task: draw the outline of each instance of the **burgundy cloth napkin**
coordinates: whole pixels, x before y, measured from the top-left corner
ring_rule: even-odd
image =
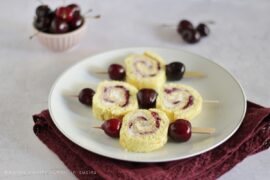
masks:
[[[197,156],[181,160],[162,163],[138,163],[128,162],[107,158],[88,151],[75,144],[65,137],[55,126],[51,118],[48,110],[44,110],[39,114],[33,115],[33,119],[35,123],[33,129],[38,138],[61,159],[74,175],[81,179],[132,179],[136,180],[147,179],[188,179],[216,179],[228,171],[241,161],[248,156],[266,149],[270,146],[270,108],[265,108],[248,101],[247,112],[242,124],[235,134],[223,144],[214,149]]]

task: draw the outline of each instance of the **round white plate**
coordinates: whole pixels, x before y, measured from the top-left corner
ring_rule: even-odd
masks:
[[[207,151],[221,144],[234,134],[242,122],[246,109],[246,99],[242,88],[238,81],[226,70],[222,67],[207,59],[197,55],[179,50],[158,48],[143,47],[141,48],[132,48],[115,50],[99,54],[88,58],[71,67],[60,76],[52,88],[49,97],[49,110],[55,124],[64,135],[72,141],[82,147],[97,154],[117,159],[138,162],[161,162],[181,159],[197,155]],[[184,79],[176,82],[187,84],[192,86],[199,91],[204,99],[211,100],[219,100],[220,104],[210,104],[204,103],[202,113],[195,119],[191,121],[193,126],[200,127],[212,127],[216,129],[216,133],[211,135],[193,134],[190,140],[184,143],[177,143],[170,141],[162,148],[156,151],[148,153],[135,153],[125,151],[120,145],[117,139],[109,138],[103,131],[92,127],[101,125],[102,121],[95,119],[92,115],[91,109],[81,104],[75,96],[77,95],[82,88],[89,87],[95,89],[98,83],[104,79],[108,79],[108,75],[96,75],[94,71],[101,70],[106,71],[107,67],[112,63],[118,63],[122,64],[125,57],[132,53],[142,53],[146,50],[151,50],[162,56],[168,63],[174,61],[180,61],[185,64],[187,70],[204,72],[208,76],[201,79]]]

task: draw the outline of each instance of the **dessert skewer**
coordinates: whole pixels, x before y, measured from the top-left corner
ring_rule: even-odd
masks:
[[[144,110],[140,110],[142,109],[131,112],[124,116],[123,120],[114,118],[106,121],[99,127],[92,127],[95,128],[101,129],[109,136],[115,138],[120,138],[120,144],[125,148],[131,151],[142,152],[147,152],[162,147],[167,141],[167,135],[173,140],[179,142],[183,142],[187,141],[191,138],[192,134],[207,134],[209,135],[215,133],[215,128],[203,127],[192,127],[191,123],[187,120],[183,119],[178,119],[173,122],[169,124],[169,121],[165,114],[161,111],[156,109]],[[152,143],[156,144],[155,147],[152,147]],[[149,139],[148,134],[152,139],[148,140],[144,139]],[[140,134],[142,138],[137,139]],[[161,130],[163,132],[157,132]],[[157,145],[156,142],[160,142]]]
[[[186,71],[186,68],[184,64],[180,62],[173,62],[166,65],[164,60],[158,55],[154,53],[149,51],[145,51],[143,55],[136,54],[128,56],[125,60],[125,67],[119,64],[112,64],[108,67],[108,71],[96,71],[95,74],[108,74],[111,80],[122,80],[126,79],[129,83],[129,81],[135,81],[135,83],[138,83],[138,80],[143,81],[145,78],[149,84],[149,80],[159,80],[159,84],[167,79],[171,81],[177,80],[181,80],[184,76],[184,78],[200,78],[205,77],[205,73],[194,71]],[[142,86],[145,88],[147,86]]]

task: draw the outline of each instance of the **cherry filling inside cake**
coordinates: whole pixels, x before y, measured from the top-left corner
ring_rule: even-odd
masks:
[[[105,87],[103,93],[103,99],[102,99],[104,103],[108,105],[112,104],[116,104],[121,107],[124,107],[128,105],[129,103],[130,95],[129,90],[127,90],[124,86],[118,85],[114,86]]]
[[[159,71],[160,71],[161,67],[160,63],[157,61],[153,59],[135,59],[133,65],[133,70],[137,76],[138,75],[140,77],[151,77],[156,76]]]
[[[194,98],[188,90],[184,89],[177,88],[173,87],[174,88],[165,88],[164,91],[164,105],[168,108],[173,108],[178,107],[182,109],[186,109],[189,107],[193,105],[194,99]]]
[[[128,124],[129,130],[130,133],[135,134],[139,133],[140,135],[151,134],[155,132],[160,126],[160,123],[161,119],[158,114],[158,113],[152,111],[151,113],[152,117],[145,117],[145,114],[141,113],[139,114],[135,114]]]

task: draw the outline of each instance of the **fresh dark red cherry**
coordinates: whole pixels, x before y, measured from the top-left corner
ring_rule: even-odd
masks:
[[[70,22],[70,28],[73,30],[78,29],[81,25],[82,27],[82,25],[84,22],[84,18],[81,16],[77,16],[73,17],[73,18]]]
[[[68,23],[66,21],[56,18],[52,20],[50,27],[50,33],[57,34],[65,33],[69,31],[70,28],[69,27]]]
[[[43,18],[48,16],[51,11],[51,9],[46,5],[41,5],[37,7],[36,10],[36,16],[39,18]]]
[[[170,137],[174,140],[180,142],[188,141],[191,137],[191,125],[189,121],[182,119],[178,119],[169,125],[169,130],[168,132]]]
[[[196,27],[198,28],[196,28],[198,32],[199,32],[202,37],[204,36],[208,36],[210,32],[210,30],[206,24],[201,23]]]
[[[185,42],[192,44],[199,42],[200,40],[201,35],[200,34],[197,30],[193,29],[184,29],[181,34],[182,37]]]
[[[178,80],[182,79],[183,76],[185,72],[185,65],[183,63],[179,62],[173,62],[166,65],[166,74],[167,80]]]
[[[155,108],[156,104],[156,100],[158,95],[155,90],[146,88],[139,90],[137,94],[137,98],[138,102],[140,108],[144,109]]]
[[[193,26],[191,22],[187,20],[184,20],[180,21],[177,28],[177,32],[180,34],[182,34],[183,30],[188,29],[193,29]]]
[[[110,119],[104,122],[101,127],[108,136],[116,138],[119,137],[121,125],[122,123],[120,119],[112,118],[114,119]]]
[[[34,22],[34,26],[39,30],[43,32],[46,32],[50,27],[51,21],[49,17],[37,17]]]
[[[78,97],[79,101],[83,104],[88,106],[92,106],[92,102],[94,94],[95,94],[95,91],[89,88],[85,88],[81,90]]]
[[[65,21],[71,21],[73,18],[73,13],[71,9],[72,8],[66,7],[60,7],[55,10],[55,14],[58,19],[61,19]]]
[[[115,80],[124,80],[125,78],[125,71],[124,67],[118,64],[111,64],[108,69],[108,72],[110,79]]]
[[[71,4],[66,7],[69,8],[71,11],[73,15],[73,17],[81,16],[80,15],[80,7],[76,4]]]

